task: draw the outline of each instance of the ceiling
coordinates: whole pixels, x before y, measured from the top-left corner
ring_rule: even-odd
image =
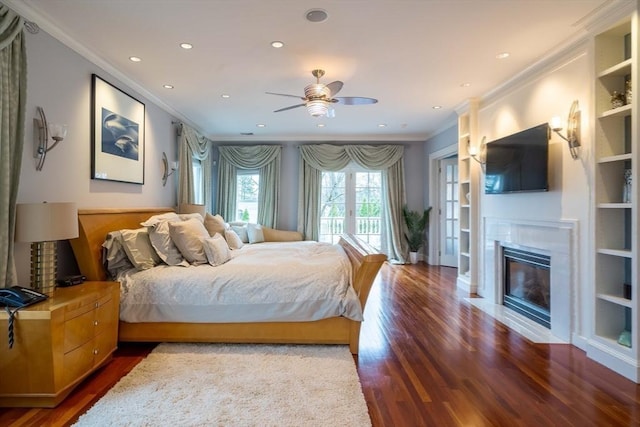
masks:
[[[456,122],[455,110],[471,97],[481,97],[540,60],[585,35],[585,25],[601,13],[629,2],[623,0],[192,0],[5,0],[6,4],[143,95],[214,140],[327,140],[424,140]],[[310,71],[317,68],[325,69],[324,84],[340,79],[345,84],[338,96],[359,96],[379,99],[376,105],[335,105],[336,118],[312,118],[303,107],[277,113],[272,111],[302,102],[294,98],[265,94],[273,92],[304,96],[304,87],[315,81]],[[306,12],[317,7],[326,11],[329,19],[320,23],[308,22]],[[194,47],[187,51],[178,45],[188,41]],[[271,46],[272,40],[285,43],[279,50]],[[508,52],[510,57],[498,60],[497,54]],[[130,56],[142,58],[140,62],[129,61]]]

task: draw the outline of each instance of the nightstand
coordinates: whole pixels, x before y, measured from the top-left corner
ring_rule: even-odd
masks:
[[[66,288],[58,288],[48,300],[20,310],[15,318],[14,327],[15,342],[11,350],[8,345],[8,315],[4,309],[0,309],[0,407],[55,407],[87,376],[110,360],[117,344],[119,305],[119,282],[86,282],[83,284]]]

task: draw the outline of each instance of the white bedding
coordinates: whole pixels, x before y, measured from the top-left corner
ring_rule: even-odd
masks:
[[[204,265],[185,267],[164,265],[141,271],[129,270],[119,275],[118,279],[121,283],[121,300],[120,319],[127,322],[174,322],[221,323],[275,321],[309,321],[338,316],[342,316],[355,320],[362,320],[362,310],[356,294],[350,283],[351,267],[342,247],[325,243],[303,241],[294,242],[262,243],[244,246],[239,250],[232,251],[232,259],[226,263],[215,267]]]

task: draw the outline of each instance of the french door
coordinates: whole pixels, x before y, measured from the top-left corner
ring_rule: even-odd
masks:
[[[458,217],[459,202],[458,199],[458,164],[457,157],[440,160],[440,167],[440,232],[440,265],[452,267],[457,267],[458,251]]]
[[[342,233],[353,233],[379,250],[382,250],[382,237],[381,233],[382,215],[382,190],[381,186],[382,176],[380,171],[369,171],[352,167],[338,172],[322,172],[322,179],[319,240],[331,243],[337,243]]]

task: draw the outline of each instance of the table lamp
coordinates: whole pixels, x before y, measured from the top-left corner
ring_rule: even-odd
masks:
[[[77,208],[75,203],[36,203],[16,204],[16,232],[15,237],[16,241],[31,243],[31,266],[30,275],[31,287],[43,293],[51,295],[55,289],[57,276],[57,241],[79,237],[78,231]]]

